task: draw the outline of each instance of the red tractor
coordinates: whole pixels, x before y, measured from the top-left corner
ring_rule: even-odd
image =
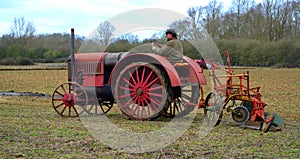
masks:
[[[203,71],[198,64],[188,57],[184,56],[184,62],[172,65],[163,57],[155,54],[147,53],[135,53],[125,52],[117,53],[98,52],[94,53],[74,54],[75,66],[69,61],[68,69],[69,75],[68,82],[62,84],[56,88],[52,96],[52,103],[56,112],[62,116],[67,117],[76,117],[83,113],[96,114],[107,113],[112,107],[115,102],[123,113],[132,119],[143,120],[147,120],[154,119],[162,115],[173,117],[176,115],[184,115],[192,111],[198,104],[201,99],[203,102],[203,94],[201,85],[206,85],[206,80]]]

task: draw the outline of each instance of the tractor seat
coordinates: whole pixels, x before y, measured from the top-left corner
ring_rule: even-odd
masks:
[[[173,65],[178,74],[181,79],[183,78],[187,78],[188,80],[189,74],[189,64],[187,63],[176,63]]]
[[[172,66],[177,67],[188,66],[190,64],[186,63],[176,63]]]

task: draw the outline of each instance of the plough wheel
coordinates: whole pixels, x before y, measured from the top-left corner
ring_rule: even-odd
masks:
[[[86,91],[79,84],[72,82],[68,82],[60,85],[54,90],[52,97],[52,104],[54,109],[57,113],[63,117],[77,117],[84,111],[86,111],[85,106],[86,106],[88,101],[88,97]]]
[[[249,120],[250,116],[248,109],[244,106],[237,106],[237,108],[236,106],[231,114],[231,117],[234,122],[235,123],[239,125],[243,125]]]
[[[160,115],[166,105],[167,93],[166,89],[167,85],[165,77],[158,67],[154,65],[146,63],[133,63],[124,68],[120,73],[117,79],[115,84],[114,91],[116,98],[117,103],[122,112],[130,118],[132,119],[145,120],[149,120],[156,117]]]
[[[205,118],[210,122],[215,122],[214,124],[215,126],[219,125],[222,120],[223,112],[223,104],[221,95],[214,92],[212,92],[208,94],[205,100],[204,106],[204,110]]]

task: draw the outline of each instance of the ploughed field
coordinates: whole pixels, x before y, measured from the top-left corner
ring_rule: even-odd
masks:
[[[137,153],[122,152],[111,148],[95,139],[92,135],[86,128],[79,118],[61,118],[53,109],[51,103],[51,98],[39,97],[17,96],[5,97],[0,95],[0,158],[13,158],[17,157],[32,158],[100,158],[106,157],[117,158],[250,158],[254,157],[265,158],[299,158],[300,150],[300,69],[284,69],[262,68],[255,68],[253,69],[248,69],[250,73],[250,86],[261,86],[262,100],[269,105],[264,109],[268,112],[274,110],[285,119],[285,124],[280,132],[273,129],[269,132],[265,134],[257,130],[239,127],[234,125],[231,120],[230,115],[226,114],[219,126],[215,128],[204,137],[199,137],[200,126],[204,117],[203,110],[199,109],[193,122],[185,133],[168,146],[157,151],[144,153]],[[0,91],[8,91],[13,90],[17,92],[38,92],[52,95],[54,89],[60,84],[67,81],[67,70],[27,70],[4,70],[0,71]],[[158,130],[167,124],[171,120],[166,118],[160,118],[155,121],[134,121],[130,120],[120,112],[116,104],[113,108],[107,115],[108,119],[113,123],[127,131],[144,132]],[[208,85],[204,87],[204,97],[210,92],[210,81],[207,70],[204,71],[207,76]],[[247,71],[247,69],[236,69],[236,73]]]

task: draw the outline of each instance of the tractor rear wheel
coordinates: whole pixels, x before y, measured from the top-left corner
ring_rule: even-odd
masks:
[[[182,84],[181,88],[180,86],[180,90],[181,91],[177,90],[169,92],[169,96],[170,94],[171,96],[168,101],[168,104],[167,109],[164,115],[165,116],[167,117],[184,116],[188,114],[193,111],[195,107],[197,107],[198,102],[200,95],[200,90],[201,88],[199,84],[185,83],[187,84]],[[174,93],[177,94],[174,99],[174,96],[172,98],[172,94],[174,95]]]
[[[122,112],[130,118],[140,120],[149,120],[154,118],[160,115],[164,109],[166,104],[167,96],[167,83],[164,75],[160,69],[156,66],[148,63],[139,63],[134,63],[129,65],[123,69],[121,71],[114,84],[113,80],[114,90],[114,94],[118,105]]]
[[[110,110],[113,106],[114,102],[112,101],[104,101],[98,100],[98,102],[96,103],[90,103],[85,107],[88,114],[93,115],[101,115],[105,114],[110,111]]]

